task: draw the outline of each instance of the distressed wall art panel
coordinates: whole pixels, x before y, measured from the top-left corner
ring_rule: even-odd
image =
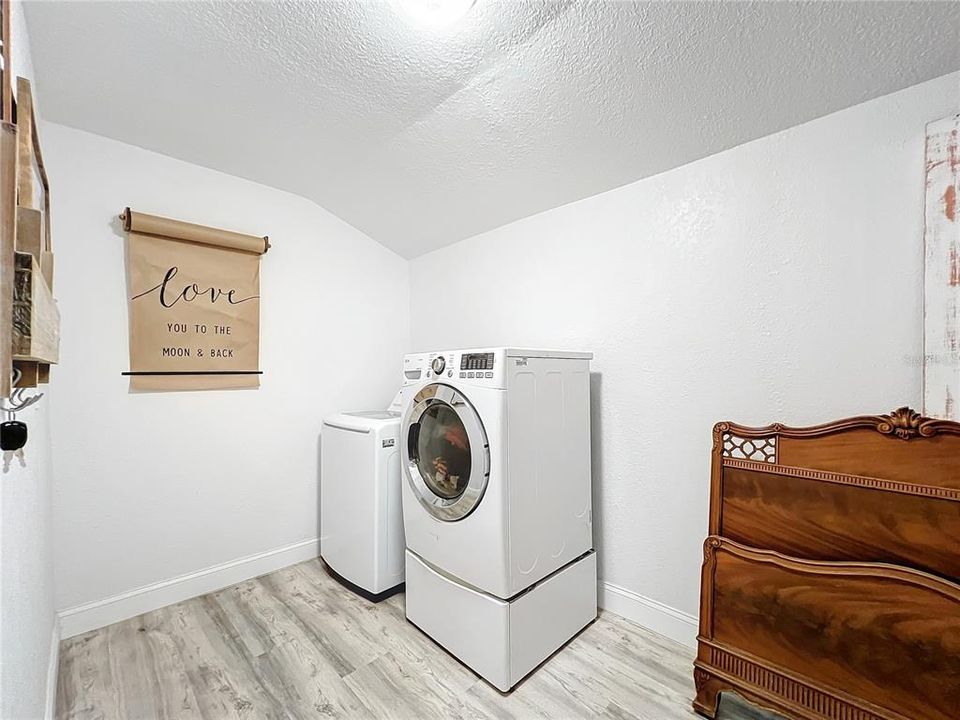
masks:
[[[958,197],[960,186],[960,114],[927,125],[925,161],[925,212],[924,233],[925,255],[924,310],[924,413],[932,417],[958,419],[957,399],[960,394],[960,319],[958,315],[958,300],[960,296],[960,221],[958,217]]]

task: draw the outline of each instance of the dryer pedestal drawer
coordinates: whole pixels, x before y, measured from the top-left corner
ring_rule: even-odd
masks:
[[[418,555],[406,550],[406,614],[408,619],[464,663],[501,691],[509,690],[597,616],[597,584],[596,555],[594,551],[569,564],[510,601],[505,601],[464,585],[428,565]]]

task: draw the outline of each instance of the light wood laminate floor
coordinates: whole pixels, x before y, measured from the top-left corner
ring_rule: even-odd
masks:
[[[691,650],[606,612],[509,694],[500,694],[405,620],[402,593],[375,605],[353,594],[332,579],[317,559],[63,641],[61,651],[57,706],[59,719],[94,720],[265,718],[315,719],[324,717],[421,719],[436,718],[593,718],[666,720],[697,717],[689,707],[693,691]],[[725,720],[760,720],[774,717],[751,708],[734,696],[724,696],[719,717]]]

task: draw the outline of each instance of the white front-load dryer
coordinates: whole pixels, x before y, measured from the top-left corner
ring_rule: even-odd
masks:
[[[497,437],[504,410],[505,393],[501,388],[476,386],[467,391],[446,382],[433,380],[422,384],[411,397],[401,425],[402,500],[405,526],[412,528],[407,547],[434,565],[455,576],[461,581],[504,598],[511,595],[508,567],[506,500],[502,481],[502,446]]]
[[[400,431],[403,512],[406,543],[407,617],[502,691],[510,687],[596,616],[596,561],[593,555],[590,448],[589,353],[490,348],[417,354],[405,357],[406,399]]]

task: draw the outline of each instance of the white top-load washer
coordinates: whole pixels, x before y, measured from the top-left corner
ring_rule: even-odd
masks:
[[[489,348],[415,354],[404,357],[405,399],[401,432],[402,497],[406,543],[407,617],[502,691],[509,688],[596,616],[596,560],[593,550],[590,435],[590,353],[504,348]]]
[[[375,599],[391,591],[404,582],[404,544],[400,492],[401,473],[398,436],[400,413],[395,410],[343,413],[325,418],[323,422],[321,454],[320,503],[320,556],[334,572]]]

